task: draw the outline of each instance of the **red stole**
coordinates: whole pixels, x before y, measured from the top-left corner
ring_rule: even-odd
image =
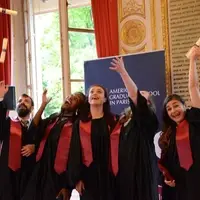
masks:
[[[48,126],[46,129],[45,134],[40,143],[40,144],[36,157],[36,161],[39,161],[41,159],[45,144],[48,137],[51,129],[52,129],[56,122],[53,123],[49,125]]]
[[[174,179],[166,168],[161,164],[162,160],[162,156],[161,159],[158,160],[158,167],[159,169],[163,174],[166,180],[171,181],[175,180]]]
[[[121,124],[117,123],[117,124],[114,129],[110,135],[110,139],[111,151],[111,164],[112,172],[115,174],[113,175],[117,175],[118,171],[118,161],[119,145],[119,141],[121,128]]]
[[[180,166],[186,170],[190,170],[189,169],[193,163],[192,153],[191,151],[189,135],[189,125],[187,121],[185,120],[184,120],[177,126],[176,135],[176,142],[177,150],[179,158]]]
[[[21,168],[21,141],[22,133],[21,124],[19,120],[15,120],[11,119],[10,122],[10,133],[9,150],[9,154],[8,165],[11,170],[16,171]]]
[[[54,163],[54,168],[56,172],[56,173],[60,174],[64,172],[66,169],[68,158],[69,151],[71,138],[72,132],[72,123],[67,123],[63,126],[58,143],[55,160]],[[40,144],[40,145],[36,158],[37,162],[38,161],[41,159],[46,141],[50,132],[50,131],[53,127],[55,123],[54,123],[50,125],[49,125],[46,130],[45,135]]]
[[[80,121],[79,129],[80,133],[80,137],[82,150],[82,158],[83,164],[89,167],[93,160],[92,153],[91,134],[91,121],[85,123]],[[118,123],[110,135],[110,144],[111,166],[113,174],[115,174],[115,176],[118,172],[118,157],[119,139],[120,135],[121,125]]]
[[[93,159],[92,151],[91,136],[91,121],[86,123],[84,123],[80,121],[79,129],[80,135],[81,144],[82,152],[82,158],[83,164],[87,166],[88,168],[91,163],[92,163]]]
[[[66,169],[68,158],[70,146],[71,139],[72,133],[72,123],[66,123],[63,128],[59,139],[57,150],[54,166],[55,171],[59,174],[63,173]]]

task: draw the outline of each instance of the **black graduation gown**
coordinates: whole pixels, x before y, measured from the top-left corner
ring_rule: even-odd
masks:
[[[76,183],[80,180],[84,182],[85,189],[80,197],[81,200],[114,200],[114,192],[115,180],[114,176],[111,172],[110,167],[110,134],[107,123],[104,117],[103,118],[91,120],[91,137],[92,151],[93,161],[88,167],[82,163],[82,158],[81,145],[79,131],[79,120],[75,123],[71,142],[69,158],[68,167],[72,188],[75,187]]]
[[[136,107],[130,98],[130,104],[133,114],[131,121],[129,122],[127,126],[122,128],[120,137],[119,152],[119,170],[117,178],[117,193],[118,191],[117,200],[158,200],[157,179],[157,175],[156,160],[155,149],[153,141],[155,133],[158,128],[158,121],[156,115],[148,108],[146,99],[138,92],[137,106]]]
[[[172,189],[168,188],[168,191],[174,195],[175,197],[171,200],[194,200],[200,199],[200,191],[199,187],[200,183],[200,109],[196,108],[192,108],[186,111],[186,117],[185,117],[189,124],[189,136],[192,154],[193,160],[193,164],[189,170],[187,171],[181,167],[180,166],[177,150],[176,143],[176,127],[172,127],[172,134],[171,134],[169,147],[166,154],[164,156],[161,161],[161,163],[169,172],[174,179],[176,184],[175,188]],[[163,193],[163,199],[166,200],[170,200],[172,199],[167,197],[168,194],[169,196],[169,192],[165,193],[167,194]],[[163,187],[166,188],[166,186]]]
[[[45,144],[41,159],[37,162],[29,182],[26,188],[26,190],[22,200],[55,200],[59,192],[62,188],[68,188],[67,181],[68,180],[67,175],[67,171],[66,171],[61,174],[59,174],[55,171],[54,166],[58,144],[62,128],[66,122],[67,124],[67,120],[63,120],[65,121],[56,122],[52,129],[51,129]],[[53,115],[46,119],[41,121],[38,128],[37,135],[38,147],[40,142],[44,135],[46,128],[53,123],[57,119],[57,115]]]
[[[26,185],[31,175],[35,162],[35,154],[30,155],[32,156],[26,157],[22,157],[21,162],[21,168],[15,172],[11,170],[8,166],[9,153],[10,131],[10,123],[11,119],[5,115],[7,111],[6,106],[4,102],[0,102],[0,141],[3,142],[2,151],[1,150],[0,161],[0,200],[19,200],[22,195],[23,195],[25,188]],[[22,146],[26,145],[27,144],[34,144],[34,137],[33,133],[22,126],[21,125],[22,131]],[[33,127],[32,126],[32,122],[30,126],[29,128]]]

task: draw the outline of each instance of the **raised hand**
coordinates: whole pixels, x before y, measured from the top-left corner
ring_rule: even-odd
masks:
[[[129,75],[125,68],[122,56],[121,58],[114,58],[111,63],[112,66],[109,68],[112,70],[118,72],[121,77],[128,92],[129,97],[131,98],[135,105],[137,105],[137,92],[138,90],[136,85],[132,79]]]
[[[121,57],[119,58],[117,57],[113,59],[111,63],[112,67],[111,65],[110,69],[117,72],[121,74],[122,73],[125,71],[126,71],[124,64],[123,58]]]
[[[8,90],[8,86],[4,84],[6,83],[3,81],[1,81],[0,84],[0,98],[4,98],[4,97]]]
[[[53,99],[48,97],[47,96],[47,90],[46,88],[43,92],[42,97],[42,104],[46,105]]]
[[[197,46],[193,46],[191,50],[190,60],[197,60],[200,56],[200,47]]]

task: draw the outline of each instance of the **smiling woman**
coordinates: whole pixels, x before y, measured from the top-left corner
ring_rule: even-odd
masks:
[[[192,52],[190,59],[189,80],[189,91],[192,105],[191,109],[187,109],[183,100],[179,95],[173,94],[167,97],[164,102],[163,113],[163,132],[159,140],[159,144],[162,150],[161,154],[161,158],[159,162],[161,171],[162,171],[165,177],[165,181],[163,193],[163,199],[184,200],[194,200],[200,198],[200,193],[197,185],[198,185],[200,177],[200,141],[199,137],[200,129],[200,97],[198,81],[198,77],[196,67],[196,61],[200,54],[200,48],[196,47],[193,47]],[[170,190],[170,188],[166,189],[169,186],[174,188]],[[167,197],[170,193],[171,197]]]
[[[68,169],[72,186],[74,186],[81,196],[80,200],[131,200],[136,199],[155,200],[157,195],[157,189],[154,172],[154,151],[152,143],[152,138],[158,126],[157,118],[154,112],[148,104],[150,94],[147,92],[146,98],[140,94],[136,85],[129,75],[125,68],[122,58],[117,58],[112,60],[110,69],[118,73],[123,81],[129,96],[131,110],[133,114],[130,118],[128,116],[123,122],[119,120],[119,117],[114,115],[110,112],[110,108],[108,96],[106,89],[100,85],[94,85],[89,88],[88,96],[88,100],[85,105],[86,110],[82,110],[79,120],[75,123],[71,143]],[[125,92],[124,88],[112,91],[111,95],[120,95],[119,92]],[[117,100],[116,103],[125,103]],[[128,122],[127,126],[123,123]]]
[[[69,160],[69,170],[73,186],[74,184],[76,188],[80,195],[80,199],[91,200],[98,200],[102,199],[107,200],[113,200],[114,184],[114,177],[112,173],[109,168],[110,142],[110,136],[115,125],[115,119],[114,115],[110,111],[110,107],[107,92],[105,88],[99,85],[94,85],[89,88],[88,94],[88,100],[85,105],[81,113],[80,118],[75,125],[74,132],[72,137]],[[83,156],[82,160],[79,154],[80,152]],[[80,162],[83,167],[79,167]],[[83,174],[83,177],[78,175]]]
[[[166,118],[168,117],[176,123],[178,124],[184,120],[186,110],[186,106],[184,100],[178,95],[174,94],[167,97],[164,102],[164,118],[167,120]]]

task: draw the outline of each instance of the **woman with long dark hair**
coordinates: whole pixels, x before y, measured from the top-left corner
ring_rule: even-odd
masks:
[[[187,110],[184,100],[178,95],[174,94],[170,95],[166,98],[164,102],[163,119],[164,126],[163,127],[163,132],[159,140],[159,144],[162,150],[161,159],[159,162],[160,168],[163,173],[165,177],[165,184],[173,188],[173,197],[167,197],[167,193],[163,193],[163,199],[166,200],[170,199],[183,200],[195,200],[200,198],[199,182],[200,178],[200,133],[200,96],[198,84],[198,76],[196,66],[196,61],[200,54],[200,49],[197,47],[193,47],[192,54],[190,58],[189,81],[189,90],[191,101],[191,108]]]
[[[111,200],[115,199],[122,200],[129,200],[133,199],[140,200],[157,200],[157,187],[153,173],[153,166],[151,162],[154,156],[153,137],[158,126],[158,122],[154,112],[149,93],[145,91],[140,92],[134,82],[130,77],[124,66],[122,58],[117,58],[112,61],[110,69],[117,72],[121,77],[128,92],[131,110],[133,114],[130,118],[125,116],[126,119],[115,120],[118,118],[110,112],[110,108],[106,91],[102,86],[96,85],[90,87],[88,97],[88,102],[86,103],[85,110],[80,114],[81,118],[77,123],[72,138],[71,144],[68,169],[70,173],[72,184],[79,192],[81,200]],[[141,125],[140,121],[144,122]]]
[[[88,95],[88,99],[82,109],[80,113],[80,118],[75,124],[71,142],[68,168],[72,183],[72,187],[74,186],[80,195],[80,199],[89,200],[114,200],[114,177],[110,170],[110,138],[113,133],[113,129],[115,126],[115,116],[110,112],[110,108],[107,91],[103,86],[97,85],[93,85],[89,88]]]

